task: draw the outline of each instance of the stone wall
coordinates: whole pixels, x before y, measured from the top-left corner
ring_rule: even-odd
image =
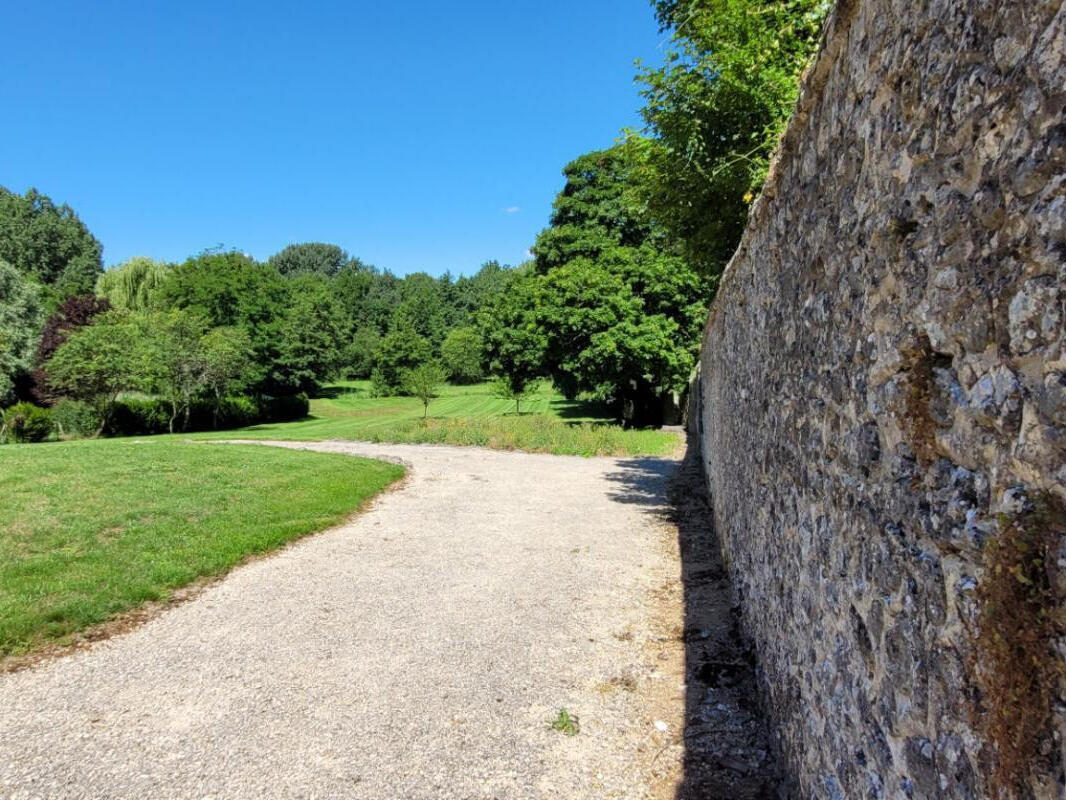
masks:
[[[987,652],[976,642],[984,620],[982,586],[992,586],[989,545],[1037,524],[1061,532],[1066,489],[1066,13],[1061,0],[841,0],[829,21],[820,56],[804,79],[801,100],[741,244],[723,279],[705,334],[696,412],[717,527],[760,661],[760,673],[783,759],[805,798],[991,797],[997,758],[987,714],[1012,702],[981,691]],[[1000,780],[1023,785],[1018,796],[1063,797],[1064,706],[1033,708],[1029,720],[1050,715],[1050,724],[1026,752],[1033,757]],[[1061,630],[1066,550],[1041,563],[1048,617]],[[1023,657],[1055,660],[1066,648],[1060,638]],[[1030,630],[1032,606],[1022,604],[1015,630]]]

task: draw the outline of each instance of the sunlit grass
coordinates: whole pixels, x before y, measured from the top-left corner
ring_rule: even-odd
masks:
[[[337,523],[403,474],[397,465],[342,456],[251,446],[185,444],[167,438],[100,440],[0,447],[0,655],[18,654],[57,640],[151,600],[165,599],[172,591],[201,577],[219,575],[252,554],[266,552],[300,536]]]
[[[532,398],[522,402],[521,413],[516,415],[513,402],[495,397],[490,384],[442,387],[441,396],[430,403],[428,420],[422,420],[423,410],[419,400],[409,397],[372,397],[368,381],[352,381],[327,387],[323,397],[312,399],[310,417],[295,422],[261,425],[224,433],[224,437],[294,440],[346,439],[378,442],[423,443],[482,446],[499,449],[588,456],[601,455],[631,456],[668,454],[678,446],[678,434],[659,430],[627,430],[609,420],[604,409],[590,402],[568,401],[544,383]],[[219,433],[198,435],[205,438],[219,438]]]

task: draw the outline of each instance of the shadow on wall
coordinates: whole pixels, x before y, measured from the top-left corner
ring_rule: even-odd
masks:
[[[684,606],[682,635],[685,645],[685,718],[682,740],[683,775],[675,800],[696,800],[700,798],[729,798],[733,800],[776,800],[787,796],[770,750],[767,728],[758,698],[753,652],[744,640],[739,627],[739,610],[734,604],[732,588],[721,557],[700,462],[699,446],[691,437],[683,464],[667,459],[643,458],[620,461],[623,469],[608,476],[619,488],[610,495],[617,502],[644,506],[649,513],[677,526],[681,559]]]

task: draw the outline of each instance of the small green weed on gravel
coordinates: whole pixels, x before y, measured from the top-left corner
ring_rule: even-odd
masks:
[[[573,736],[579,733],[580,729],[580,724],[577,715],[571,714],[566,708],[561,708],[556,717],[550,724],[551,729],[562,733],[568,736]]]

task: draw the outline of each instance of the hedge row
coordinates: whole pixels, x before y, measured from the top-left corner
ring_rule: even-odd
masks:
[[[186,432],[229,429],[258,424],[289,421],[305,417],[309,412],[309,401],[305,394],[292,396],[270,397],[233,396],[224,398],[217,411],[213,402],[197,401],[191,406],[187,427],[183,413],[175,422],[175,431]],[[62,399],[51,409],[44,409],[24,402],[3,411],[4,437],[10,441],[23,442],[43,441],[53,433],[63,437],[84,437],[94,435],[99,427],[99,417],[91,407],[78,401]],[[131,397],[117,401],[104,434],[110,436],[151,435],[169,432],[170,405],[158,398],[141,398]]]

